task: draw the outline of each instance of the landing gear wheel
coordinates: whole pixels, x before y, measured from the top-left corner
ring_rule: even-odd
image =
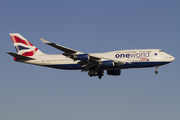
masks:
[[[155,74],[158,74],[158,70],[159,66],[157,66],[156,69]]]
[[[90,70],[89,70],[88,74],[90,77],[94,76],[98,76],[99,79],[101,79],[104,73],[105,72],[101,69],[92,69]]]

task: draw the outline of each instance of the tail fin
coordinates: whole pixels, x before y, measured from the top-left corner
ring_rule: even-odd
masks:
[[[10,33],[10,36],[17,52],[17,54],[24,56],[28,56],[30,57],[35,55],[44,54],[43,52],[42,52],[27,40],[22,36],[18,33]]]

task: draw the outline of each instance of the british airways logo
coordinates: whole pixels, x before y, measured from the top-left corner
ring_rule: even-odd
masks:
[[[149,52],[142,52],[140,53],[134,53],[120,54],[116,54],[115,57],[118,58],[145,58],[149,57]]]

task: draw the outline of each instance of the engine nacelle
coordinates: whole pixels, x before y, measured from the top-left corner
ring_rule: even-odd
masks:
[[[98,64],[101,66],[106,67],[114,67],[115,65],[114,61],[110,60],[111,61],[102,61]]]
[[[120,69],[118,70],[107,70],[107,75],[121,75],[121,70]]]
[[[90,58],[88,54],[77,54],[79,55],[75,55],[74,54],[73,59],[78,60],[89,60]]]

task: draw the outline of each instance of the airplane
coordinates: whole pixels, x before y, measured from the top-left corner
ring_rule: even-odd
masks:
[[[121,69],[137,68],[156,67],[156,69],[155,73],[158,74],[158,67],[162,65],[164,65],[170,63],[176,59],[172,56],[166,53],[160,49],[143,49],[125,50],[121,50],[102,53],[86,53],[82,52],[72,49],[53,43],[50,42],[42,38],[40,38],[42,42],[46,44],[64,52],[63,54],[46,54],[42,52],[22,36],[18,33],[10,33],[10,36],[17,52],[17,53],[10,52],[6,52],[10,55],[13,56],[15,61],[18,62],[26,63],[36,65],[53,68],[67,70],[79,70],[87,72],[90,77],[94,76],[98,76],[100,80],[104,74],[105,69],[107,71],[107,75],[112,75],[116,76],[121,75]]]

